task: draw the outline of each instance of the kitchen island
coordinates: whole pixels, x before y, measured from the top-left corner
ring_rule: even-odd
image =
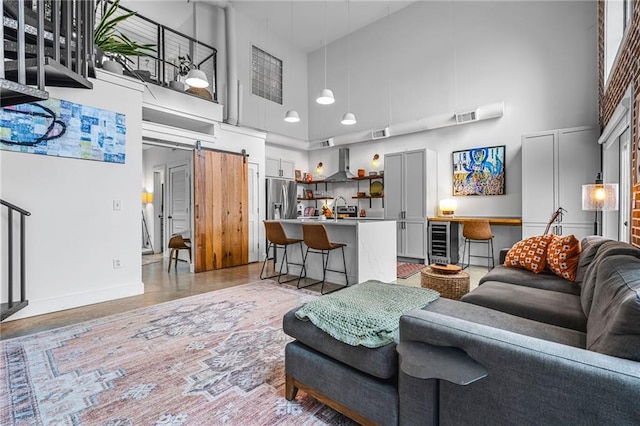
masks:
[[[330,242],[348,244],[344,249],[348,276],[350,285],[369,280],[377,280],[385,282],[395,281],[397,277],[396,258],[396,222],[385,220],[360,220],[356,218],[334,220],[330,219],[323,221],[313,218],[296,219],[280,220],[289,238],[303,238],[302,223],[320,223],[326,226]],[[322,269],[322,255],[309,252],[307,259],[307,277],[320,280],[323,274]],[[343,270],[342,256],[340,250],[333,250],[329,257],[329,269]],[[301,256],[299,245],[292,245],[287,249],[290,262],[300,262]],[[327,271],[327,281],[338,284],[344,284],[344,274]],[[299,274],[301,266],[290,265],[290,271],[292,275]],[[307,250],[305,245],[302,250]]]

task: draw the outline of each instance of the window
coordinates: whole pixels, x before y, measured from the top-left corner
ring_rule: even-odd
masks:
[[[633,0],[607,0],[605,6],[605,16],[604,23],[605,41],[604,52],[605,66],[604,73],[605,83],[608,79],[610,74],[626,31],[631,21],[633,6]]]
[[[252,94],[259,96],[282,105],[282,61],[259,48],[252,45]]]

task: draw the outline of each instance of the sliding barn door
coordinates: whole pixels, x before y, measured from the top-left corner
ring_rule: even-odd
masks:
[[[195,272],[199,272],[246,264],[248,263],[248,205],[247,162],[244,156],[213,151],[202,150],[194,153],[195,213]]]

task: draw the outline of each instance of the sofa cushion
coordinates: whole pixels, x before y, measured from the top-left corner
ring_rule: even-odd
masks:
[[[551,235],[541,235],[525,239],[513,245],[507,254],[505,261],[505,266],[524,268],[529,270],[535,273],[539,273],[543,271],[546,265],[546,253],[548,245],[553,236]]]
[[[631,256],[617,255],[608,257],[601,261],[598,267],[597,281],[595,286],[593,303],[587,324],[587,349],[623,358],[640,361],[640,259]]]
[[[301,307],[297,307],[286,314],[283,319],[283,328],[285,333],[317,351],[337,360],[354,368],[382,379],[387,379],[396,375],[397,369],[397,362],[396,343],[390,343],[384,346],[373,349],[362,346],[353,346],[339,341],[323,331],[310,322],[298,319],[294,313]]]
[[[608,257],[616,255],[629,255],[635,257],[640,258],[640,250],[627,243],[611,240],[606,240],[598,245],[596,254],[594,255],[586,269],[584,276],[584,280],[580,283],[581,289],[581,300],[583,311],[588,318],[594,297],[595,287],[597,280],[600,262]]]
[[[586,345],[586,333],[527,319],[477,305],[444,298],[441,298],[421,309],[472,322],[536,338],[584,349]]]
[[[567,236],[554,236],[547,249],[547,267],[557,275],[570,281],[574,281],[576,277],[576,271],[578,264],[581,251],[580,241],[572,234]]]
[[[576,273],[576,278],[574,282],[579,285],[583,282],[587,269],[593,260],[600,246],[610,240],[600,236],[588,236],[581,240],[581,252]]]
[[[580,294],[580,287],[574,283],[556,275],[549,271],[545,271],[539,274],[533,274],[529,271],[525,269],[513,268],[502,265],[498,265],[479,280],[479,283],[482,284],[487,281],[495,281],[536,288],[577,295]]]
[[[482,306],[528,319],[584,332],[587,320],[582,311],[579,296],[570,294],[493,281],[488,281],[461,298],[462,301]]]

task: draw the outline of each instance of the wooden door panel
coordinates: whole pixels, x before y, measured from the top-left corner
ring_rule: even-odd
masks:
[[[242,156],[211,151],[202,150],[199,157],[195,155],[196,209],[196,228],[198,236],[196,250],[196,272],[235,266],[248,263],[248,212],[246,207],[248,202],[247,173],[247,164]]]

